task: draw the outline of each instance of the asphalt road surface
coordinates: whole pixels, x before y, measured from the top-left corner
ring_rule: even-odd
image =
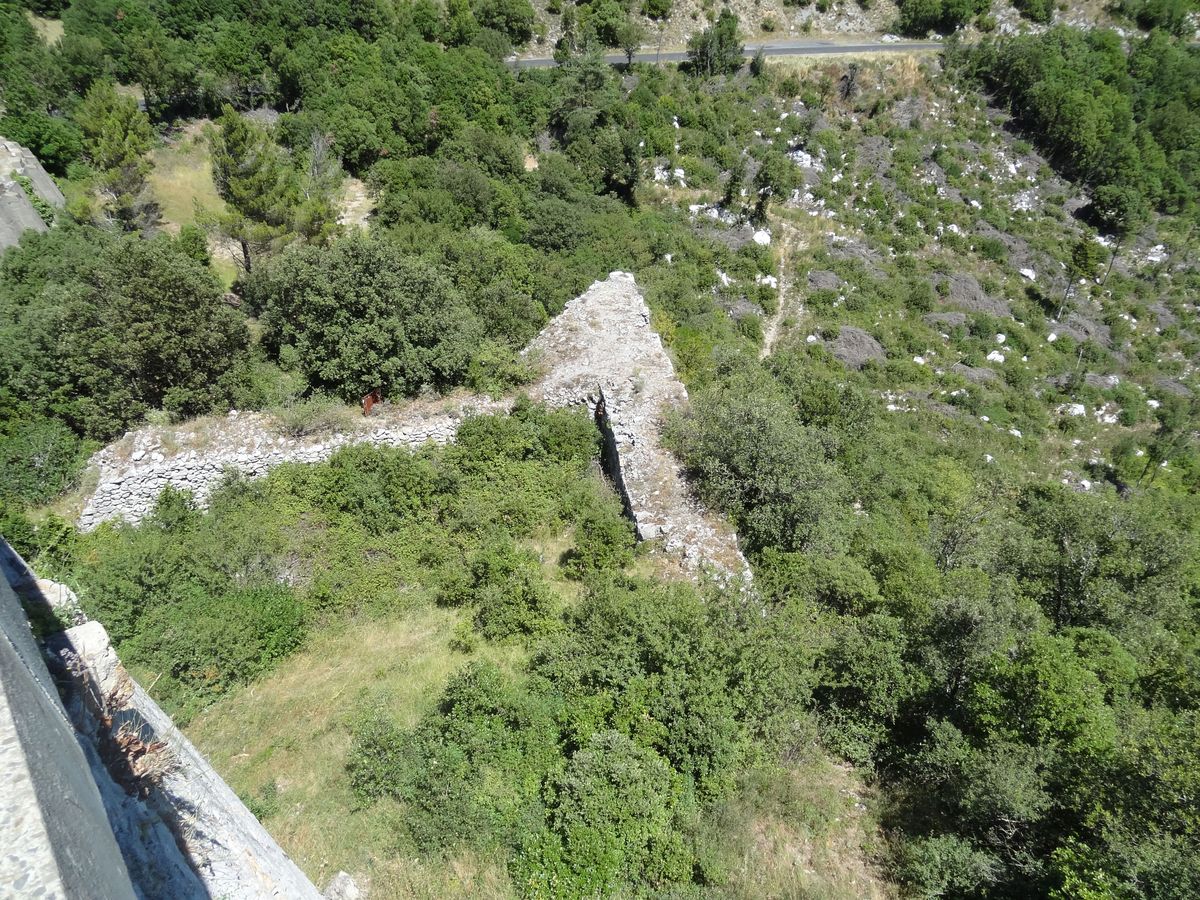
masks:
[[[942,46],[939,42],[925,41],[906,41],[858,43],[841,43],[819,40],[792,40],[776,42],[746,43],[744,55],[749,59],[761,48],[767,57],[780,56],[811,56],[835,54],[867,54],[883,52],[907,52],[937,50]],[[651,50],[635,54],[634,61],[645,63],[679,63],[687,60],[687,52],[676,50],[665,50],[661,53]],[[558,65],[552,57],[509,59],[509,64],[519,69],[552,67]],[[626,60],[625,54],[611,54],[603,57],[610,64],[624,64]]]

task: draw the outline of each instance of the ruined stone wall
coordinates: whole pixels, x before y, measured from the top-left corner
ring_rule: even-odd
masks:
[[[685,408],[689,397],[659,336],[650,325],[650,312],[631,274],[616,272],[574,300],[535,338],[526,352],[539,359],[547,374],[528,390],[532,398],[553,406],[585,401],[593,412],[600,410],[601,426],[615,449],[616,471],[611,473],[642,540],[656,540],[694,571],[708,569],[724,575],[747,579],[750,571],[738,548],[736,534],[727,523],[703,509],[690,492],[676,457],[662,444],[661,433],[666,416]]]
[[[298,438],[285,436],[271,416],[260,413],[231,414],[225,421],[198,421],[176,428],[147,427],[131,433],[92,456],[88,466],[98,479],[96,488],[86,501],[77,525],[86,532],[107,519],[121,519],[136,523],[149,514],[164,486],[190,491],[202,506],[229,472],[257,477],[284,463],[313,463],[323,461],[344,447],[363,444],[381,447],[419,448],[427,443],[443,444],[452,440],[462,419],[468,415],[508,410],[510,402],[471,397],[419,404],[355,420],[353,424],[333,434]]]
[[[688,395],[659,336],[650,325],[650,312],[631,274],[616,271],[570,303],[531,343],[524,353],[544,374],[524,391],[533,399],[557,407],[586,403],[609,440],[608,467],[642,540],[656,540],[693,572],[712,571],[724,577],[749,579],[749,569],[738,548],[736,535],[728,524],[705,511],[691,495],[676,459],[662,444],[660,432],[665,416],[686,406]],[[284,437],[266,414],[232,414],[229,419],[172,428],[146,428],[130,434],[94,456],[90,463],[97,485],[85,506],[78,525],[86,530],[114,517],[136,522],[148,514],[165,486],[190,490],[202,504],[230,470],[256,477],[285,462],[321,462],[342,447],[358,444],[416,448],[428,442],[448,443],[466,416],[507,410],[513,401],[468,397],[414,403],[353,424],[328,437],[301,439]]]

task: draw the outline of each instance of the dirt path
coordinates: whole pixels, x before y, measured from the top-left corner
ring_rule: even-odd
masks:
[[[803,308],[797,301],[793,307],[793,287],[791,276],[791,261],[793,254],[804,247],[804,239],[795,227],[783,219],[776,219],[774,223],[779,239],[779,256],[777,296],[777,309],[767,322],[762,347],[759,355],[761,360],[770,355],[781,335],[782,323],[792,314],[799,315]]]
[[[338,200],[338,224],[348,228],[368,229],[368,220],[375,207],[375,202],[363,181],[347,175]]]

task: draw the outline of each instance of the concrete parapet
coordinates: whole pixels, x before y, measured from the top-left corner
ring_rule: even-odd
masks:
[[[132,898],[136,895],[84,753],[39,652],[24,612],[8,581],[0,577],[0,892],[12,891],[7,897]]]
[[[184,900],[294,898],[317,900],[319,892],[166,715],[125,671],[99,622],[85,622],[47,636],[40,651],[23,607],[41,607],[49,621],[65,612],[73,622],[76,609],[57,584],[36,578],[5,542],[0,539],[0,895],[15,885],[14,896],[120,900],[127,898]]]

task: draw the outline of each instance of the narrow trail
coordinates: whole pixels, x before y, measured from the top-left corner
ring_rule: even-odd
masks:
[[[782,325],[791,312],[797,315],[804,309],[799,303],[793,310],[791,304],[791,295],[793,286],[791,282],[791,258],[794,252],[803,248],[804,240],[797,228],[782,219],[777,219],[774,223],[778,226],[779,242],[779,256],[777,296],[777,309],[767,322],[759,358],[763,359],[771,354],[780,337]]]

